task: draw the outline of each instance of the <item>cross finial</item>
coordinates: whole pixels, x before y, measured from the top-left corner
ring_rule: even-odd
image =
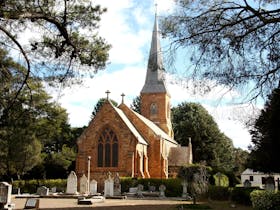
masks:
[[[107,94],[107,100],[109,100],[109,94],[111,93],[108,89],[105,93]]]
[[[125,94],[123,93],[121,94],[122,98],[122,103],[124,103],[124,98]]]
[[[157,11],[158,5],[156,0],[155,1],[155,16],[157,16]]]

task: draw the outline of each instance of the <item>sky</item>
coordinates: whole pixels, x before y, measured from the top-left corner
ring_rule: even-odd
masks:
[[[139,95],[144,84],[153,28],[155,11],[155,2],[152,0],[121,0],[117,1],[107,0],[96,0],[93,2],[109,9],[103,16],[102,14],[99,34],[107,40],[112,46],[110,53],[109,63],[106,69],[97,73],[92,79],[88,78],[84,80],[83,86],[74,85],[70,87],[56,91],[51,92],[54,99],[67,109],[70,124],[74,127],[78,127],[88,125],[93,108],[99,99],[106,97],[105,91],[110,90],[110,98],[119,103],[121,102],[121,94],[125,93],[125,104],[130,105],[133,99]],[[222,132],[232,139],[235,147],[246,149],[250,143],[250,136],[244,124],[249,116],[255,113],[255,108],[248,104],[235,104],[233,99],[241,94],[236,91],[228,91],[222,87],[217,87],[206,95],[195,93],[192,84],[187,84],[183,79],[181,81],[179,72],[188,65],[188,61],[183,62],[185,53],[179,54],[176,56],[182,59],[172,66],[164,66],[168,73],[166,76],[167,87],[171,95],[171,102],[173,107],[183,102],[198,102],[202,104],[214,118]],[[172,0],[162,0],[157,3],[157,12],[159,17],[172,12],[173,6]],[[162,48],[168,47],[168,40],[161,40]]]

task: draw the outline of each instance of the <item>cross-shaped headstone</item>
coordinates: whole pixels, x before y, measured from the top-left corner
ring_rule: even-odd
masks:
[[[122,103],[124,103],[124,98],[125,94],[123,93],[121,94],[122,98]]]
[[[107,94],[107,101],[109,98],[109,94],[111,93],[108,89],[105,93]]]

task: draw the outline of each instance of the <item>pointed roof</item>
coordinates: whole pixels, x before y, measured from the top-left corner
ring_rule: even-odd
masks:
[[[155,19],[151,45],[149,58],[148,63],[146,76],[146,80],[143,88],[141,92],[142,93],[166,93],[168,92],[165,83],[164,71],[165,71],[163,66],[162,55],[159,36],[158,29],[157,17],[155,14]]]

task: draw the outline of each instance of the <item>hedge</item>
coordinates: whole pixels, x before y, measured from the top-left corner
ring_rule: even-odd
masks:
[[[280,208],[280,192],[275,193],[277,192],[262,190],[253,190],[250,195],[252,203],[253,208],[256,210],[279,210]]]

